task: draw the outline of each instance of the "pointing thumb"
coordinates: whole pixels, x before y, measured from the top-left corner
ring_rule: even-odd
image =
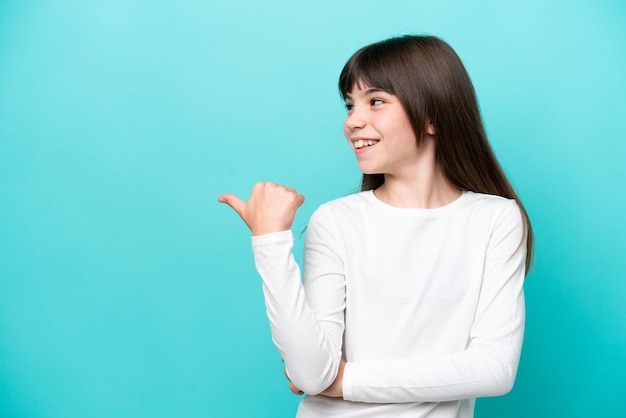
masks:
[[[218,197],[218,202],[224,203],[228,205],[243,219],[243,214],[246,207],[246,203],[242,200],[236,196],[231,194],[224,194]]]

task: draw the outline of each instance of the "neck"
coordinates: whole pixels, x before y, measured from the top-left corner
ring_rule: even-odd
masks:
[[[451,183],[443,174],[434,157],[434,144],[430,141],[425,141],[423,150],[426,155],[420,159],[419,163],[404,172],[394,173],[385,173],[385,182],[373,192],[377,198],[390,205],[401,208],[435,208],[445,206],[460,197],[461,191]]]
[[[442,207],[454,201],[461,195],[461,191],[444,179],[433,178],[428,180],[421,177],[417,178],[412,181],[404,181],[393,176],[385,175],[385,180],[384,184],[374,191],[375,196],[382,201],[392,206],[402,208],[423,208],[428,209]]]

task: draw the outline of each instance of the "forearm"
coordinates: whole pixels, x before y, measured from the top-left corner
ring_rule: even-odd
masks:
[[[300,270],[291,252],[293,240],[290,230],[253,238],[253,248],[257,269],[263,280],[263,290],[273,339],[285,362],[288,373],[294,385],[309,394],[316,394],[321,392],[333,383],[337,375],[341,354],[341,334],[343,330],[340,324],[318,318],[308,302],[300,278]]]
[[[364,402],[387,403],[414,402],[437,402],[480,397],[501,395],[508,392],[513,384],[517,368],[518,357],[514,355],[510,358],[491,348],[476,346],[455,355],[430,357],[418,359],[395,359],[361,362],[348,362],[343,377],[343,395],[346,400]]]

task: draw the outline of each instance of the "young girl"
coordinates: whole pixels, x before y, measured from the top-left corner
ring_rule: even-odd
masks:
[[[293,239],[290,229],[297,209],[305,198],[289,187],[263,182],[254,187],[247,203],[232,195],[222,195],[218,200],[231,206],[251,229],[255,263],[261,276],[273,339],[284,359],[292,392],[306,394],[298,409],[298,417],[473,417],[475,397],[506,394],[513,386],[521,350],[525,315],[523,283],[532,256],[533,236],[528,216],[488,145],[472,83],[458,56],[445,41],[429,36],[403,36],[366,46],[349,59],[340,76],[339,86],[348,108],[343,131],[363,173],[362,192],[323,204],[310,218],[306,234],[303,284],[291,251]]]

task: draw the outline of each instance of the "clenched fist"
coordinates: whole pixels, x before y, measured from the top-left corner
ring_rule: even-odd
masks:
[[[236,196],[229,194],[223,194],[218,199],[219,202],[225,203],[235,210],[250,229],[253,236],[261,235],[290,229],[293,223],[297,209],[304,203],[304,196],[298,193],[294,189],[281,185],[269,182],[261,182],[254,185],[247,203]]]

